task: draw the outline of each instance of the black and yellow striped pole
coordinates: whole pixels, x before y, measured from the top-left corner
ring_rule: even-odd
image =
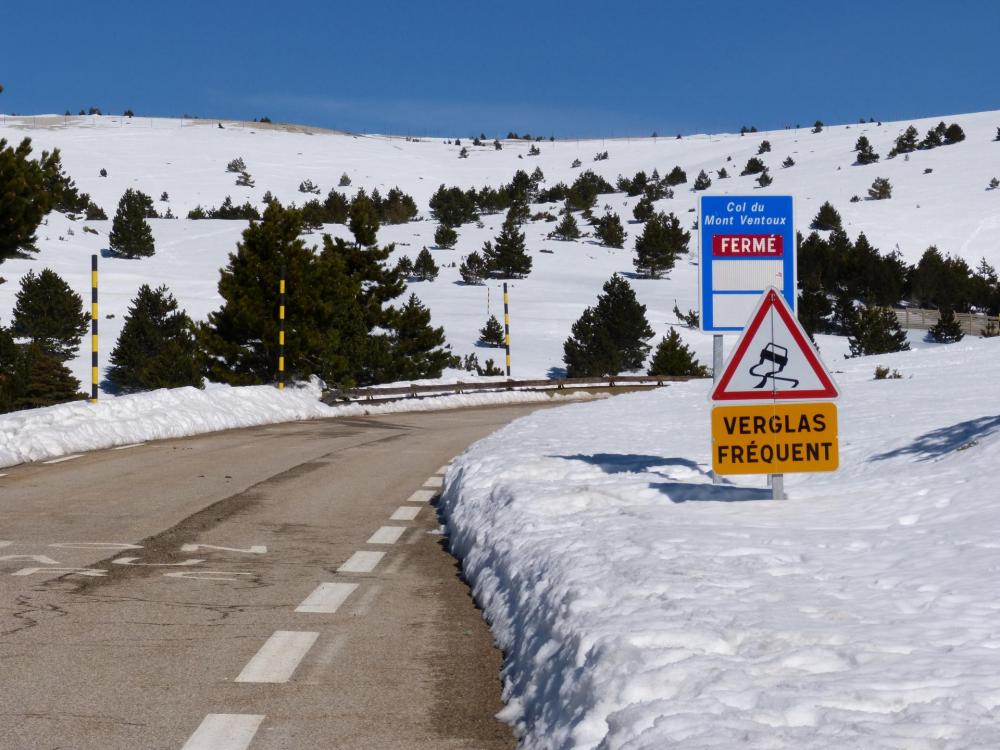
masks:
[[[92,290],[91,325],[92,339],[92,383],[91,402],[96,403],[98,399],[99,368],[98,367],[98,255],[94,254],[91,262]]]
[[[506,359],[506,374],[508,378],[511,376],[510,337],[509,318],[509,304],[507,283],[504,281],[503,286],[504,325],[504,336]]]
[[[280,273],[279,290],[279,345],[278,368],[278,382],[277,386],[279,390],[284,390],[285,350],[285,294],[286,290],[285,273],[285,269],[283,266]]]

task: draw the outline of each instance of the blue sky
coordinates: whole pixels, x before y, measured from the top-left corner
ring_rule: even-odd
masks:
[[[477,3],[437,2],[204,1],[75,3],[34,0],[4,4],[0,56],[0,111],[37,114],[96,107],[116,115],[129,108],[139,114],[247,119],[261,117],[358,131],[448,135],[503,134],[510,130],[556,137],[733,131],[745,124],[768,129],[797,124],[852,122],[861,117],[894,120],[1000,108],[1000,87],[996,82],[1000,3],[996,0],[931,1],[718,1]]]

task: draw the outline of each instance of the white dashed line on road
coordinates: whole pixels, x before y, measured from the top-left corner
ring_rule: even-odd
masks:
[[[276,631],[245,666],[235,681],[243,683],[281,683],[288,682],[295,670],[318,638],[319,633],[299,631]]]
[[[0,473],[0,477],[4,477],[9,475],[5,473]]]
[[[73,455],[64,456],[46,461],[41,462],[46,465],[56,464],[80,458],[82,457],[82,454],[71,454]]]
[[[446,474],[451,465],[450,463],[442,466],[437,470],[436,474],[441,475],[442,475]]]
[[[244,714],[208,714],[195,732],[184,745],[182,750],[245,750],[253,739],[265,716]]]
[[[390,545],[396,543],[407,527],[395,526],[382,526],[367,540],[366,544],[379,544]]]
[[[425,503],[430,501],[438,494],[436,489],[422,489],[415,492],[408,498],[407,502],[416,502]]]
[[[112,450],[118,451],[130,449],[142,446],[147,443],[142,442],[137,443],[129,444],[113,447]]]
[[[357,583],[321,583],[295,610],[295,612],[304,613],[333,614],[358,587]]]
[[[384,557],[385,552],[367,551],[356,551],[338,569],[337,573],[367,573],[372,571]]]
[[[410,521],[415,519],[421,509],[420,506],[412,505],[414,506],[401,506],[390,516],[390,520],[403,521]]]
[[[443,477],[437,475],[428,478],[423,485],[426,488],[432,488],[439,489],[443,487]]]

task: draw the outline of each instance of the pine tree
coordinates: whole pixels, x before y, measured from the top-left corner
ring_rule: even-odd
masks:
[[[643,232],[636,242],[636,254],[634,265],[638,273],[652,279],[658,279],[664,273],[672,269],[678,255],[687,252],[690,234],[681,227],[680,220],[672,213],[666,215],[661,212],[655,214],[647,221]]]
[[[965,136],[963,129],[956,123],[953,123],[947,127],[942,134],[944,143],[946,145],[951,145],[964,140]]]
[[[767,140],[763,140],[759,146],[757,154],[760,155],[771,151],[771,143]]]
[[[151,228],[145,219],[151,200],[148,205],[142,194],[131,189],[126,190],[119,202],[109,235],[109,248],[115,256],[132,259],[151,256],[156,252]]]
[[[812,133],[817,133],[822,132],[824,124],[820,120],[816,120],[814,124],[812,131]]]
[[[418,254],[413,266],[413,270],[415,278],[420,281],[433,281],[438,275],[439,269],[430,252],[425,246]]]
[[[392,369],[380,374],[379,380],[411,380],[441,377],[444,367],[458,367],[460,361],[446,348],[443,327],[432,327],[430,311],[412,293],[408,300],[394,317],[391,344]]]
[[[493,243],[488,242],[484,244],[482,255],[488,270],[501,278],[522,278],[530,273],[532,266],[532,259],[526,252],[524,233],[518,231],[517,225],[508,220],[504,222],[500,233]]]
[[[19,370],[20,351],[9,331],[0,325],[0,414],[11,411],[20,386],[18,378]]]
[[[788,156],[782,163],[783,168],[789,168],[795,165],[796,162],[794,160],[791,156]]]
[[[874,180],[872,185],[868,190],[869,199],[876,200],[890,199],[892,196],[892,188],[891,184],[887,178],[878,177]]]
[[[474,251],[464,259],[459,268],[459,273],[462,279],[465,284],[474,285],[482,284],[488,273],[488,269],[486,263],[483,258],[479,253]],[[492,244],[487,241],[487,245]]]
[[[562,220],[549,236],[554,239],[567,240],[577,240],[580,236],[580,231],[577,223],[571,212],[567,210]]]
[[[363,190],[359,190],[352,202],[350,207],[349,228],[359,245],[371,246],[376,244],[379,225],[378,212],[372,199]]]
[[[480,345],[497,348],[505,346],[505,335],[503,327],[499,320],[493,315],[491,315],[484,326],[479,332],[480,339],[479,341]]]
[[[194,334],[193,323],[184,311],[178,309],[177,302],[165,285],[154,290],[144,284],[139,289],[128,310],[121,333],[110,357],[107,379],[119,390],[126,393],[157,389],[189,386],[202,387],[203,381],[200,371],[200,357]]]
[[[831,332],[831,326],[829,321],[833,308],[827,295],[822,289],[812,285],[803,284],[800,289],[797,310],[798,319],[811,339],[817,333],[826,333]]]
[[[21,383],[12,405],[15,410],[39,408],[86,398],[80,391],[80,383],[60,359],[37,344],[30,344],[24,352],[22,359],[22,371],[19,375]]]
[[[633,217],[640,222],[647,222],[653,215],[655,213],[652,200],[647,196],[645,196],[639,200],[633,210]]]
[[[717,178],[721,180],[722,179],[727,179],[729,176],[727,171],[724,167],[717,171]]]
[[[756,181],[758,185],[762,188],[767,187],[773,183],[773,179],[768,170],[765,169],[763,172],[761,172]]]
[[[988,184],[988,189],[992,190],[997,189],[1000,185],[1000,181],[997,177],[993,177]]]
[[[89,316],[84,310],[82,297],[71,288],[58,274],[46,268],[37,276],[31,269],[21,279],[13,313],[11,332],[15,337],[29,339],[46,353],[54,356],[61,361],[66,361],[74,357],[89,326]]]
[[[842,230],[842,219],[839,213],[829,201],[825,201],[821,206],[810,225],[811,229],[824,231],[835,230]]]
[[[701,170],[695,180],[692,188],[696,191],[702,191],[707,189],[711,186],[712,182],[705,170]]]
[[[954,311],[951,307],[943,307],[940,311],[939,320],[928,330],[928,338],[933,341],[940,343],[954,343],[959,341],[965,336],[960,323],[955,316]]]
[[[743,176],[762,173],[767,169],[762,160],[756,157],[751,157],[747,162],[740,174]]]
[[[608,212],[602,217],[598,219],[595,224],[595,233],[604,245],[616,248],[622,248],[626,237],[620,217],[616,213]]]
[[[856,163],[860,165],[866,165],[877,162],[880,157],[874,150],[867,136],[861,135],[856,142],[854,150],[857,152]]]
[[[396,265],[396,271],[400,278],[408,279],[413,275],[414,267],[414,263],[409,257],[404,255],[399,258]]]
[[[7,259],[23,256],[27,253],[35,252],[36,231],[46,213],[52,208],[52,198],[45,189],[46,176],[39,161],[30,159],[31,141],[26,137],[16,148],[7,145],[6,139],[0,139],[0,263]]]
[[[901,135],[897,137],[894,147],[889,151],[889,158],[892,158],[899,154],[911,153],[917,149],[919,135],[917,129],[911,124]]]
[[[567,376],[571,378],[617,375],[621,370],[621,356],[611,339],[610,334],[598,319],[594,308],[587,308],[578,320],[573,324],[570,337],[564,342],[564,355],[563,360],[567,367]]]
[[[654,354],[647,374],[655,376],[687,376],[704,377],[708,375],[708,369],[700,364],[686,344],[684,344],[677,330],[672,328],[667,336],[662,338]]]
[[[891,308],[867,307],[859,310],[848,334],[850,357],[889,353],[910,350],[905,331],[901,327],[897,316]]]
[[[245,171],[241,171],[237,177],[235,183],[237,186],[250,187],[254,187],[255,183],[252,177],[249,173]]]

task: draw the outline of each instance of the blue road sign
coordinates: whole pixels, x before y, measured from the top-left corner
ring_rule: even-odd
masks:
[[[793,312],[797,311],[796,298],[796,240],[793,222],[793,202],[791,196],[702,196],[700,219],[700,277],[701,329],[706,332],[721,333],[737,333],[743,330],[762,293],[771,286],[778,289]]]

